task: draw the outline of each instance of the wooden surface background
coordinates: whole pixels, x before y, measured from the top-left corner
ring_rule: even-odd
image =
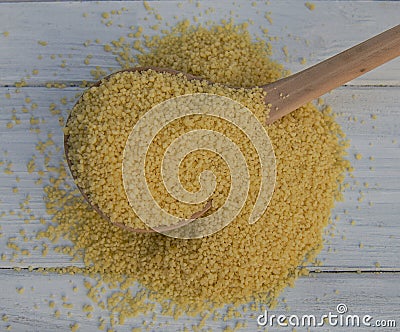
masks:
[[[57,267],[73,265],[68,256],[50,250],[46,258],[34,247],[46,241],[31,239],[24,242],[19,232],[23,229],[28,237],[44,227],[36,218],[25,224],[25,216],[18,216],[20,205],[28,193],[31,198],[29,205],[34,215],[49,219],[45,212],[42,186],[35,184],[36,176],[28,173],[26,165],[35,152],[35,143],[51,132],[56,145],[62,146],[62,133],[58,117],[50,114],[48,108],[51,103],[56,103],[64,118],[74,102],[82,80],[93,80],[89,72],[97,67],[118,69],[113,55],[103,51],[104,44],[129,33],[131,24],[144,26],[146,35],[159,33],[149,28],[155,24],[154,16],[149,15],[140,1],[102,2],[50,2],[0,1],[0,160],[6,163],[0,167],[0,253],[5,255],[0,262],[0,316],[5,315],[9,318],[0,321],[0,330],[25,331],[70,331],[70,324],[79,323],[81,331],[96,331],[101,316],[107,317],[108,313],[96,307],[91,320],[82,311],[82,305],[89,303],[83,283],[85,277],[29,272],[30,267]],[[345,201],[337,204],[332,216],[336,223],[319,258],[323,264],[308,277],[299,278],[294,287],[285,291],[279,304],[271,313],[308,314],[335,312],[337,303],[345,303],[352,314],[369,314],[375,319],[394,319],[400,327],[400,205],[400,57],[326,95],[325,99],[339,115],[338,119],[350,140],[349,157],[355,169],[353,178],[348,179],[350,186],[345,192]],[[174,15],[192,20],[201,13],[200,22],[233,17],[238,22],[251,21],[250,30],[262,36],[260,28],[268,28],[270,35],[280,37],[271,42],[274,48],[273,57],[283,63],[294,72],[319,61],[395,25],[400,23],[400,1],[313,1],[316,10],[309,11],[302,1],[256,1],[254,6],[250,1],[199,1],[199,7],[195,2],[183,1],[180,9],[177,1],[151,1],[151,5],[163,16],[162,24],[176,22]],[[117,327],[115,331],[130,331],[133,326],[150,331],[177,331],[199,322],[200,317],[182,317],[176,321],[160,314],[154,323],[151,315],[128,320],[124,326]],[[257,327],[256,318],[262,312],[249,310],[238,320],[246,323],[245,331],[264,330]],[[219,331],[236,324],[236,320],[206,321],[205,330]],[[12,260],[13,250],[6,246],[10,237],[17,237],[16,243],[31,252],[30,256],[20,255]],[[102,21],[101,13],[127,8],[121,15],[112,15],[113,24],[107,27]],[[31,132],[30,116],[40,118],[41,133]],[[22,123],[7,129],[14,108]],[[57,319],[47,302],[53,298],[62,315]],[[66,84],[68,88],[45,88],[49,81]],[[62,295],[75,306],[70,309],[62,308]],[[28,84],[15,94],[16,85],[23,77]],[[13,175],[4,172],[8,161],[12,161]],[[393,331],[397,328],[375,328],[364,330]],[[347,330],[343,328],[323,327],[316,330]],[[211,6],[215,11],[206,16],[203,11]],[[88,66],[83,62],[90,53],[92,57]],[[53,158],[63,160],[61,149]],[[357,152],[364,156],[359,161],[353,157]],[[17,292],[18,287],[25,287],[24,295]],[[29,113],[20,113],[23,107],[29,107]],[[263,16],[268,12],[273,24]],[[46,46],[39,45],[38,40],[47,42]],[[31,110],[31,104],[36,103],[38,108]],[[28,96],[33,103],[25,103]],[[301,65],[302,57],[308,61]]]

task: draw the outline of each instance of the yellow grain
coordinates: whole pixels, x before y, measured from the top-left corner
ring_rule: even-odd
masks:
[[[15,289],[17,290],[16,291],[20,294],[22,294],[20,295],[24,294],[25,290],[24,287],[19,287]]]
[[[305,2],[305,6],[311,11],[313,11],[315,8],[315,4],[310,2]]]
[[[70,327],[71,332],[75,332],[78,331],[80,325],[77,323],[73,323],[75,324],[71,324]]]

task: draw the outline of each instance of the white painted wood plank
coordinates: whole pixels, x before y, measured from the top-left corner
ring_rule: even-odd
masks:
[[[329,241],[320,257],[323,261],[323,270],[391,270],[400,268],[400,258],[398,254],[400,250],[400,226],[398,222],[400,194],[400,159],[399,138],[400,98],[399,87],[368,87],[344,87],[329,94],[325,97],[335,112],[342,112],[338,119],[351,142],[349,158],[355,166],[354,179],[349,179],[351,186],[345,193],[345,202],[338,204],[332,217],[340,216],[340,220],[336,222],[335,238],[327,237]],[[18,235],[18,244],[32,252],[31,257],[23,257],[23,261],[7,262],[0,262],[0,267],[25,266],[64,266],[72,263],[68,257],[50,252],[47,257],[42,257],[41,248],[32,250],[38,244],[36,240],[24,244],[18,233],[21,228],[26,229],[27,234],[32,234],[43,227],[36,218],[42,217],[49,219],[45,212],[42,185],[34,185],[38,175],[28,174],[26,165],[35,151],[35,145],[39,139],[46,140],[48,131],[52,133],[55,144],[62,148],[62,132],[58,122],[58,115],[52,116],[47,108],[51,102],[57,104],[63,115],[67,116],[67,109],[73,105],[78,88],[58,89],[34,88],[23,88],[19,94],[13,93],[14,89],[0,88],[1,103],[0,108],[0,160],[12,160],[15,174],[9,176],[3,172],[4,166],[0,167],[0,210],[8,214],[1,219],[4,236],[0,240],[0,253],[4,252],[9,259],[12,251],[6,247],[7,237]],[[31,199],[30,207],[36,217],[28,226],[24,222],[25,218],[9,215],[9,210],[14,210],[18,213],[19,203],[23,201],[29,192]],[[42,133],[38,134],[28,131],[31,126],[29,120],[32,115],[40,119],[45,119],[46,123],[40,125]],[[20,112],[27,96],[32,99],[31,103],[37,103],[39,108],[26,114]],[[12,130],[5,128],[12,115],[12,108],[17,110],[17,116],[21,118],[21,124],[15,126]],[[62,161],[63,155],[62,150],[54,153],[53,160]],[[357,161],[354,157],[354,153],[362,153],[363,159]],[[37,157],[38,167],[43,167],[43,159]],[[363,202],[358,202],[361,190],[365,197]],[[11,92],[11,99],[2,98],[6,92]],[[19,193],[12,193],[12,187],[19,187]],[[69,102],[64,106],[60,102],[63,97]],[[17,175],[22,179],[18,184],[14,179]],[[377,120],[371,119],[371,114],[377,114]],[[7,156],[1,156],[4,150],[9,151]],[[369,184],[368,188],[364,187],[365,181]],[[357,121],[347,119],[357,117]],[[374,265],[379,262],[379,269]],[[370,156],[374,157],[373,161],[369,160]],[[355,225],[350,224],[354,219]],[[47,173],[44,178],[49,178]]]
[[[78,83],[82,80],[91,80],[90,71],[97,66],[114,69],[118,67],[112,55],[103,51],[104,44],[128,34],[131,26],[144,26],[146,35],[158,33],[149,28],[157,22],[152,15],[148,14],[140,1],[128,2],[105,2],[19,3],[2,3],[0,13],[0,30],[10,32],[8,37],[0,36],[0,85],[9,85],[32,73],[32,69],[38,69],[39,73],[28,80],[29,84],[36,85],[52,80]],[[179,1],[152,1],[151,6],[165,18],[160,23],[162,28],[165,23],[174,24],[176,14],[181,19],[193,20],[194,16],[203,15],[197,19],[203,23],[210,19],[218,21],[222,18],[229,19],[232,15],[236,22],[251,21],[250,31],[260,34],[260,28],[268,28],[270,35],[280,39],[272,42],[275,50],[274,57],[280,61],[288,61],[287,65],[293,72],[320,61],[399,23],[400,2],[394,1],[313,1],[317,8],[312,12],[306,8],[303,1],[270,1],[268,5],[263,1],[256,1],[257,5],[253,7],[250,1],[200,1],[200,8],[196,7],[196,2],[182,2],[182,8],[177,8]],[[350,83],[361,85],[400,85],[400,59],[397,59]],[[102,22],[101,13],[123,8],[129,9],[121,15],[112,15],[113,26],[108,27]],[[88,66],[83,63],[88,54],[94,55]],[[283,55],[282,46],[287,46],[289,56]],[[272,25],[264,16],[268,12],[274,23]],[[308,59],[308,64],[300,65],[300,58]],[[39,40],[49,42],[45,47],[38,44]],[[82,44],[88,40],[93,41],[87,48]],[[203,12],[211,7],[215,12],[207,14]],[[66,68],[59,67],[65,59]],[[94,43],[95,38],[102,40],[99,44]],[[39,55],[43,56],[43,60],[37,60]],[[51,59],[50,55],[56,55],[56,59]],[[89,16],[83,18],[83,12]]]
[[[387,88],[341,88],[325,96],[326,102],[332,106],[333,110],[342,113],[337,119],[350,141],[349,157],[355,169],[354,174],[354,179],[348,179],[351,187],[345,190],[345,201],[338,204],[333,214],[334,219],[337,215],[340,219],[337,223],[337,236],[330,239],[331,245],[327,246],[325,252],[321,255],[325,269],[333,268],[350,267],[356,257],[361,259],[360,264],[365,268],[385,260],[384,266],[390,262],[398,267],[400,263],[398,254],[400,250],[400,232],[398,228],[398,224],[400,193],[400,120],[400,91],[399,87]],[[360,160],[355,160],[354,155],[358,152],[364,157]],[[363,195],[363,200],[358,202]],[[350,225],[353,220],[355,225]],[[371,118],[375,115],[376,119]],[[334,253],[330,254],[331,249]]]
[[[109,313],[96,306],[86,297],[86,290],[83,284],[85,278],[79,275],[61,275],[53,274],[45,275],[35,272],[4,270],[0,270],[0,290],[2,298],[0,302],[0,317],[4,314],[9,318],[7,322],[0,321],[0,329],[4,330],[8,325],[12,325],[12,331],[25,332],[32,331],[51,332],[55,330],[68,331],[70,324],[77,323],[81,326],[79,331],[92,331],[97,329],[99,316],[109,320]],[[373,317],[372,323],[378,320],[396,320],[397,327],[399,323],[400,292],[399,287],[399,274],[392,273],[376,274],[369,273],[365,274],[347,273],[336,274],[328,273],[322,273],[298,279],[294,288],[289,288],[284,291],[276,308],[268,311],[269,315],[313,315],[319,317],[330,312],[336,314],[336,306],[341,303],[346,304],[349,310],[348,314],[363,316],[368,314]],[[171,317],[160,314],[160,308],[156,307],[154,321],[153,312],[144,314],[132,319],[127,319],[123,326],[116,326],[116,331],[130,331],[134,327],[148,327],[147,331],[182,331],[185,326],[191,330],[191,326],[199,323],[201,317],[194,317],[184,316],[176,321]],[[267,309],[264,305],[254,311],[250,303],[244,305],[248,312],[241,310],[242,318],[223,320],[226,313],[226,308],[215,310],[221,314],[222,318],[214,321],[211,317],[205,321],[204,330],[221,331],[228,326],[234,327],[237,321],[244,322],[248,326],[238,331],[257,331],[257,317]],[[87,318],[81,307],[86,304],[90,304],[94,306],[93,318]],[[73,303],[73,308],[63,308],[62,295],[67,297],[66,303]],[[274,326],[267,331],[281,331],[282,327],[276,327],[276,321]],[[25,292],[21,296],[16,289],[24,286]],[[48,301],[55,301],[55,308],[49,308]],[[60,310],[61,315],[58,319],[54,315],[55,310]],[[371,331],[371,327],[357,328],[362,331]],[[323,331],[330,330],[329,326],[325,324]],[[381,329],[385,331],[394,331],[395,329]],[[300,327],[297,331],[307,331]],[[74,293],[73,287],[78,287]]]
[[[337,205],[333,215],[341,217],[336,223],[335,237],[330,239],[320,256],[323,263],[321,270],[349,271],[400,270],[400,227],[398,222],[400,191],[399,109],[400,60],[397,59],[350,83],[352,85],[383,85],[379,88],[351,86],[336,90],[325,97],[335,110],[344,113],[338,119],[351,140],[350,157],[356,168],[352,185],[345,193],[346,201]],[[31,85],[43,85],[49,81],[65,82],[77,85],[84,79],[91,80],[90,70],[98,66],[114,69],[118,67],[112,55],[103,51],[104,44],[127,34],[131,25],[143,25],[146,33],[156,34],[149,26],[155,24],[154,18],[146,13],[142,2],[26,3],[22,4],[0,3],[0,86],[11,85],[38,68],[39,73],[26,81]],[[317,5],[314,11],[307,10],[303,1],[272,1],[266,6],[262,0],[254,8],[249,1],[226,1],[218,3],[214,1],[202,1],[199,9],[195,3],[183,2],[183,9],[179,10],[176,1],[152,1],[151,5],[161,13],[165,22],[173,23],[175,13],[190,20],[209,7],[215,8],[215,13],[198,18],[200,22],[231,17],[229,11],[233,10],[236,22],[255,21],[250,31],[260,34],[260,27],[267,27],[272,36],[278,36],[280,40],[271,42],[275,48],[274,57],[295,71],[317,62],[398,23],[400,1],[311,1]],[[0,219],[3,236],[0,240],[0,253],[6,253],[8,259],[12,253],[6,246],[8,236],[18,236],[17,244],[31,252],[31,256],[18,258],[14,262],[0,261],[0,316],[4,313],[9,316],[9,322],[0,321],[0,331],[11,323],[13,331],[68,331],[70,323],[79,322],[82,331],[96,330],[98,316],[108,317],[109,313],[96,308],[93,319],[87,319],[82,310],[82,304],[90,303],[85,296],[82,276],[54,275],[46,276],[36,273],[20,272],[6,269],[16,266],[26,267],[82,265],[70,261],[69,257],[50,251],[46,258],[41,255],[41,241],[33,239],[24,242],[19,234],[20,229],[25,229],[28,237],[44,227],[35,219],[26,225],[20,217],[8,215]],[[18,213],[18,206],[28,192],[31,196],[32,215],[49,219],[44,210],[42,187],[34,184],[36,176],[27,173],[26,165],[34,150],[35,142],[46,139],[48,132],[54,133],[54,142],[61,147],[62,135],[58,117],[50,115],[48,107],[51,102],[56,103],[64,116],[74,101],[77,88],[57,89],[38,88],[23,88],[21,94],[14,94],[14,88],[0,88],[0,160],[13,160],[14,175],[6,175],[0,166],[0,212],[14,210]],[[386,273],[380,274],[332,273],[316,273],[314,278],[300,278],[293,289],[285,290],[286,305],[281,303],[271,314],[323,314],[335,310],[337,303],[346,303],[352,314],[369,314],[378,319],[396,319],[399,326],[399,273]],[[200,318],[183,317],[178,321],[158,315],[159,319],[151,325],[152,315],[148,314],[129,321],[116,331],[127,331],[146,322],[148,330],[178,331],[197,323]],[[128,7],[123,15],[112,17],[114,23],[110,28],[101,23],[101,12]],[[264,308],[260,308],[257,312],[247,311],[241,320],[248,323],[245,331],[256,331],[256,318]],[[205,327],[217,331],[229,326],[234,326],[234,321],[207,321]],[[38,134],[29,131],[31,114],[47,122],[40,125],[42,132]],[[14,107],[22,123],[11,130],[6,128]],[[62,316],[58,320],[46,301],[52,293]],[[21,115],[21,106],[31,106],[23,100],[29,96],[38,108]],[[65,294],[74,305],[72,309],[63,308],[61,298]],[[263,16],[270,10],[273,21],[272,26]],[[361,153],[365,157],[359,161],[354,160],[353,153]],[[62,151],[54,152],[54,159],[62,161]],[[19,296],[15,287],[25,287],[25,294]],[[94,55],[89,65],[83,63],[88,54]],[[38,40],[48,41],[46,48],[37,44]],[[309,61],[305,66],[299,63],[302,56]],[[366,196],[363,202],[358,202],[360,191]],[[284,56],[282,46],[287,46],[289,57]],[[93,41],[87,48],[83,44],[88,38]],[[348,116],[356,116],[358,121],[348,121]],[[19,193],[12,193],[13,186],[19,187]],[[377,114],[377,120],[370,119],[372,112]],[[2,35],[3,31],[9,31],[9,38]],[[14,179],[17,175],[22,179],[18,184]],[[78,286],[78,292],[72,292],[73,285]],[[364,182],[369,182],[369,188],[362,187]],[[61,104],[61,98],[66,98],[67,104]],[[96,37],[102,41],[98,44],[93,42]],[[11,92],[11,99],[6,98],[6,92]],[[65,59],[66,69],[60,66]],[[269,331],[281,330],[270,327]],[[81,15],[88,12],[87,19]],[[369,156],[376,158],[370,162]]]

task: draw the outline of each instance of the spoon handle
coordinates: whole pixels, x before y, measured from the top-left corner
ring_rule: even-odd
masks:
[[[395,58],[400,55],[400,24],[359,44],[313,66],[295,74],[261,87],[267,92],[266,103],[271,104],[271,111],[267,123],[270,124],[310,101],[316,98],[385,63]]]

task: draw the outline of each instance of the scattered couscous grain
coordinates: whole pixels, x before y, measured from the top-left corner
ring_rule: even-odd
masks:
[[[82,309],[83,309],[83,312],[92,312],[94,308],[93,307],[92,305],[84,305]]]
[[[310,2],[305,2],[305,6],[311,11],[313,11],[315,8],[315,4]]]
[[[70,327],[71,332],[75,332],[78,331],[80,325],[77,323],[73,323],[75,324],[71,324]]]
[[[20,294],[22,295],[23,293],[24,295],[25,289],[24,287],[19,287],[15,289],[17,290],[16,291]]]

